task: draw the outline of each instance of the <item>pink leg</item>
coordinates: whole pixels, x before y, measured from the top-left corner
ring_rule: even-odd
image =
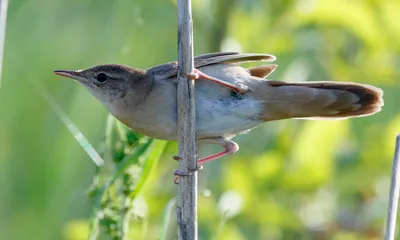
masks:
[[[233,141],[232,140],[220,137],[216,137],[218,138],[211,138],[199,140],[205,142],[219,145],[225,148],[225,150],[220,152],[198,160],[199,165],[200,164],[205,163],[228,155],[236,153],[239,149],[239,145]]]
[[[202,79],[203,79],[218,83],[231,89],[238,93],[244,93],[248,91],[248,90],[247,86],[243,85],[236,85],[225,81],[220,79],[215,78],[204,73],[197,69],[194,69],[194,73],[190,74],[188,74],[188,77],[193,80]]]
[[[222,137],[215,137],[213,138],[207,138],[199,140],[199,142],[202,142],[212,144],[216,144],[221,146],[225,148],[225,150],[220,152],[198,160],[197,162],[198,164],[197,169],[190,169],[189,172],[183,172],[176,170],[174,173],[175,176],[174,183],[178,184],[179,182],[179,177],[183,177],[186,176],[191,175],[193,171],[196,171],[202,169],[202,168],[201,164],[207,162],[218,159],[218,158],[232,154],[236,153],[239,149],[239,145],[233,141],[229,139]],[[181,160],[181,158],[177,156],[174,156],[173,159],[177,160]]]

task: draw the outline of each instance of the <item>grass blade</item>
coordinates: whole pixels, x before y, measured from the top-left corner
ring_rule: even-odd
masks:
[[[7,14],[8,4],[8,0],[0,0],[0,88],[1,86],[2,67],[4,52],[5,37],[6,31],[6,24]]]
[[[171,198],[173,199],[169,200],[165,208],[163,219],[162,230],[160,236],[160,240],[167,240],[167,236],[169,227],[171,222],[171,217],[176,205],[176,198]]]
[[[164,151],[167,144],[167,141],[155,140],[153,140],[154,142],[150,148],[148,152],[149,152],[149,154],[143,168],[142,174],[138,183],[135,190],[131,193],[130,197],[133,199],[139,194],[153,171],[155,166],[157,166],[158,161],[161,157],[161,156]]]
[[[76,126],[65,112],[56,101],[44,87],[39,83],[35,81],[31,80],[32,83],[36,89],[46,101],[57,115],[69,131],[84,150],[98,167],[103,165],[104,161],[102,158],[88,141],[84,136],[77,126]]]

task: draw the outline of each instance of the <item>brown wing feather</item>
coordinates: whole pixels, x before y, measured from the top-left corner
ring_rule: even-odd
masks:
[[[212,54],[208,54],[199,56],[194,59],[195,63],[195,67],[197,68],[208,65],[220,63],[240,63],[247,62],[264,61],[268,61],[268,62],[276,60],[275,56],[268,54],[256,54],[250,53],[246,54],[234,53],[224,54],[226,53],[214,53]],[[202,57],[205,56],[207,57]]]
[[[250,73],[250,75],[256,77],[261,78],[265,78],[273,72],[273,71],[279,66],[275,64],[271,64],[269,65],[264,65],[253,67],[248,69]]]
[[[201,55],[194,58],[194,67],[198,68],[209,65],[221,63],[237,63],[259,61],[273,61],[276,59],[273,55],[265,54],[251,54],[253,53],[246,54],[242,54],[235,52],[215,52],[217,53],[212,53]],[[168,79],[176,76],[178,72],[177,63],[175,60],[175,62],[171,62],[159,65],[146,70],[152,74],[158,79]]]

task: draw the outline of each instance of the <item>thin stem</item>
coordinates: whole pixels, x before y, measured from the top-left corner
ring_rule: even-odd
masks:
[[[191,0],[178,0],[178,64],[179,68],[178,77],[178,91],[177,95],[178,109],[178,135],[179,155],[182,159],[179,163],[179,171],[184,172],[191,171],[197,167],[197,162],[195,127],[195,108],[194,81],[187,78],[187,74],[193,73],[194,69],[193,52],[193,32],[192,25]],[[179,180],[179,194],[178,199],[177,214],[179,226],[178,236],[179,240],[197,239],[197,172],[195,171],[184,177]]]
[[[122,211],[122,229],[121,227],[122,231],[121,230],[122,235],[121,239],[124,240],[128,240],[130,221],[132,215],[130,211],[131,209],[132,202],[130,198],[129,197],[125,198],[124,196],[124,205]]]
[[[395,149],[392,168],[391,184],[389,201],[388,214],[386,228],[386,233],[385,240],[394,240],[395,234],[396,222],[398,203],[399,199],[400,181],[400,134],[398,134],[396,138]]]
[[[6,31],[6,22],[7,16],[8,0],[0,0],[0,88],[1,86],[2,67],[4,52],[5,37]]]
[[[162,229],[159,240],[167,240],[168,231],[171,221],[171,217],[173,210],[173,209],[176,204],[176,198],[174,198],[170,200],[168,202],[163,215],[163,222]]]
[[[222,216],[221,220],[219,224],[215,235],[213,239],[216,240],[221,239],[221,234],[226,223],[226,219],[227,220],[225,216]]]
[[[142,227],[141,238],[139,239],[144,240],[146,239],[146,237],[148,229],[149,222],[147,217],[146,216],[143,220],[142,218]]]

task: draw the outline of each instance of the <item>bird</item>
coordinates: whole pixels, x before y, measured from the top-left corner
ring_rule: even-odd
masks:
[[[240,146],[231,139],[238,134],[246,132],[266,122],[292,118],[311,119],[342,119],[372,115],[380,111],[384,104],[383,97],[383,92],[380,88],[370,85],[351,82],[317,81],[297,82],[289,82],[266,79],[279,65],[269,63],[276,60],[275,56],[267,54],[228,52],[218,52],[200,55],[194,58],[194,72],[187,75],[196,81],[195,86],[196,144],[214,144],[224,147],[222,151],[197,160],[199,165],[237,152]],[[145,69],[139,69],[128,66],[116,64],[104,64],[81,70],[55,70],[55,74],[75,80],[85,87],[94,97],[98,99],[113,116],[128,127],[135,131],[153,138],[171,141],[177,141],[177,81],[178,66],[176,61]],[[269,64],[260,64],[254,67],[246,68],[240,65],[246,62],[265,62]]]

